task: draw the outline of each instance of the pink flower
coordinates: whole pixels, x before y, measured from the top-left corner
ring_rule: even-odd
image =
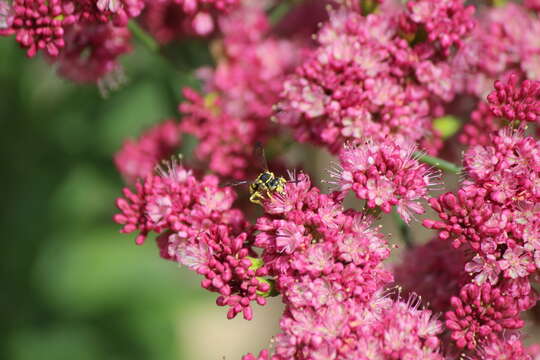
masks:
[[[478,25],[455,58],[455,63],[453,67],[458,75],[456,79],[456,86],[460,87],[466,92],[482,98],[486,96],[492,89],[493,83],[496,79],[504,79],[510,74],[516,72],[522,77],[538,80],[540,75],[538,57],[540,53],[540,46],[536,40],[540,33],[540,20],[520,4],[508,1],[504,6],[490,7],[485,7],[479,19]],[[529,31],[523,32],[524,27]]]
[[[124,198],[117,199],[117,205],[121,212],[115,215],[114,220],[118,223],[123,225],[122,232],[127,234],[138,230],[139,234],[136,238],[137,244],[142,244],[149,232],[161,233],[167,230],[182,234],[183,239],[195,236],[215,224],[227,224],[236,229],[242,229],[245,225],[243,217],[239,211],[231,208],[235,195],[230,188],[219,188],[216,176],[205,176],[200,182],[181,165],[173,162],[167,170],[163,170],[157,175],[150,174],[141,182],[135,184],[136,191],[134,192],[127,188],[124,189]]]
[[[467,241],[475,250],[479,249],[481,240],[493,238],[497,241],[504,243],[508,241],[507,233],[513,233],[520,237],[517,223],[511,221],[514,212],[525,204],[535,204],[538,200],[537,182],[530,182],[531,176],[534,180],[540,170],[540,144],[531,137],[524,137],[518,132],[501,130],[491,138],[491,145],[483,147],[477,146],[470,149],[464,154],[464,163],[471,180],[464,183],[461,189],[457,192],[457,196],[451,193],[444,194],[435,199],[430,200],[431,207],[439,214],[442,221],[424,220],[424,226],[439,230],[439,236],[444,239],[452,237],[456,247]]]
[[[121,55],[131,52],[132,48],[131,41],[131,32],[125,27],[117,27],[109,23],[87,24],[83,26],[75,24],[67,29],[64,35],[66,44],[61,53],[49,60],[58,64],[58,73],[64,77],[78,83],[98,83],[106,93],[109,89],[116,89],[125,81],[122,68],[118,60]]]
[[[333,181],[341,191],[353,190],[358,199],[365,199],[367,208],[378,208],[387,213],[396,205],[398,212],[406,222],[410,221],[413,213],[421,214],[425,211],[417,200],[427,197],[428,188],[434,184],[433,179],[437,174],[430,171],[428,167],[420,163],[412,157],[413,150],[409,148],[402,148],[389,139],[383,142],[367,140],[358,145],[345,146],[340,155],[340,164],[342,169],[333,172]]]
[[[195,155],[198,159],[209,163],[209,168],[220,175],[237,179],[244,179],[252,175],[247,169],[258,170],[251,166],[259,160],[254,157],[253,145],[259,142],[264,144],[269,137],[276,133],[276,128],[268,119],[272,113],[272,109],[282,88],[285,75],[290,73],[299,60],[300,51],[291,41],[277,38],[269,34],[269,24],[263,9],[256,5],[245,5],[219,20],[224,34],[222,54],[216,59],[217,65],[213,71],[205,68],[199,70],[199,74],[204,80],[204,95],[200,95],[191,89],[184,89],[185,101],[178,108],[184,114],[181,126],[182,131],[194,135],[200,142],[195,151]],[[227,127],[228,131],[223,131],[223,126]]]
[[[186,237],[177,233],[170,235],[168,239],[169,254],[175,258],[179,263],[188,267],[205,277],[201,284],[203,288],[220,294],[216,302],[219,306],[229,306],[228,319],[234,318],[238,313],[243,313],[244,319],[251,320],[253,315],[251,305],[254,301],[261,305],[267,304],[264,296],[270,289],[270,285],[265,281],[258,280],[267,274],[265,267],[253,268],[254,263],[247,255],[254,255],[250,245],[249,235],[243,232],[235,236],[233,229],[226,225],[214,225],[197,235]]]
[[[150,174],[154,171],[155,167],[159,165],[160,161],[170,158],[180,146],[181,136],[178,125],[172,120],[167,120],[162,123],[151,128],[141,135],[139,139],[135,140],[126,140],[120,150],[115,156],[114,160],[117,168],[127,182],[133,184],[139,178],[143,178]]]
[[[533,81],[525,80],[519,87],[518,82],[518,74],[511,74],[506,84],[500,81],[495,81],[495,91],[489,94],[487,98],[490,105],[490,109],[494,115],[505,118],[511,121],[515,120],[535,122],[540,114],[540,81]]]
[[[451,336],[459,348],[465,348],[472,349],[476,348],[478,342],[483,340],[487,341],[495,339],[505,329],[518,329],[522,327],[524,322],[518,317],[519,311],[514,302],[512,297],[501,292],[500,288],[492,288],[489,283],[484,283],[481,287],[473,283],[465,285],[461,290],[459,297],[452,297],[451,302],[453,310],[446,313],[446,325],[452,332]]]
[[[73,7],[68,6],[63,4],[61,0],[15,0],[12,5],[13,18],[10,20],[12,28],[21,47],[26,48],[28,57],[34,57],[40,49],[44,51],[51,56],[57,56],[65,45],[64,35],[66,27],[75,23],[76,19],[73,13]]]
[[[287,254],[291,254],[300,247],[304,247],[310,243],[310,239],[304,235],[305,231],[304,226],[300,225],[296,225],[295,223],[283,221],[283,224],[279,226],[278,230],[276,232],[276,248],[278,252],[284,252]]]
[[[325,279],[318,278],[313,280],[310,276],[303,276],[296,282],[287,289],[285,294],[288,300],[294,307],[299,308],[308,306],[316,309],[326,305],[340,300],[340,298],[344,298],[345,294],[342,293],[337,289],[332,286],[332,283]]]
[[[1,2],[0,0],[0,35],[11,35],[12,30],[11,29],[13,21],[13,10],[11,6],[6,2],[2,0]]]
[[[188,17],[179,3],[174,0],[163,0],[161,1],[156,1],[148,2],[141,18],[141,21],[143,25],[154,38],[161,44],[167,44],[174,40],[180,39],[184,36],[190,35],[192,31]]]
[[[168,240],[169,246],[169,255],[176,259],[181,264],[188,267],[191,270],[198,272],[205,272],[209,263],[213,256],[213,252],[211,248],[209,248],[208,244],[202,241],[197,241],[195,242],[184,239],[176,233],[169,236]],[[200,240],[200,236],[196,240]]]
[[[499,280],[499,275],[501,271],[502,267],[500,263],[498,263],[496,258],[493,254],[489,254],[484,257],[477,255],[469,262],[465,264],[464,271],[474,274],[478,274],[473,278],[477,285],[481,285],[485,282],[488,281],[491,285],[495,285]]]
[[[477,351],[478,357],[473,357],[474,360],[478,359],[487,360],[533,360],[525,349],[521,340],[519,334],[511,334],[513,335],[499,337],[493,340],[486,341],[482,343]]]
[[[423,25],[427,33],[429,42],[439,44],[447,57],[450,54],[452,47],[460,47],[463,43],[463,38],[467,36],[475,26],[475,20],[473,16],[475,11],[474,6],[464,6],[465,0],[449,0],[445,1],[431,0],[420,0],[407,2],[407,7],[410,13],[410,21],[416,24]]]
[[[535,270],[534,266],[531,267],[531,254],[526,252],[521,246],[517,246],[513,249],[509,248],[504,252],[503,259],[499,261],[499,265],[500,269],[504,271],[504,275],[510,278],[515,279],[519,277],[524,277]]]
[[[79,0],[70,6],[74,7],[79,22],[84,23],[107,23],[112,21],[113,25],[122,27],[126,26],[129,19],[139,16],[145,6],[146,1],[142,0]]]
[[[252,230],[243,217],[243,213],[231,207],[235,196],[230,188],[219,188],[217,178],[213,176],[206,176],[200,181],[195,178],[191,172],[176,162],[172,162],[167,169],[161,169],[157,175],[148,174],[143,183],[137,182],[135,194],[128,189],[124,189],[125,198],[119,198],[116,203],[121,212],[113,217],[116,222],[123,225],[121,232],[128,233],[139,231],[136,242],[141,245],[150,231],[160,233],[157,240],[161,256],[166,259],[175,261],[204,276],[201,286],[210,291],[220,293],[216,304],[229,307],[228,318],[233,318],[239,313],[243,313],[244,318],[250,320],[253,315],[250,303],[254,301],[261,305],[266,303],[265,299],[271,287],[268,281],[263,278],[267,275],[267,271],[252,248],[253,244]]]
[[[400,34],[409,31],[416,32],[419,27],[410,17],[415,17],[405,9],[385,4],[381,5],[384,10],[364,16],[348,7],[330,11],[330,20],[322,27],[317,35],[319,46],[285,83],[276,115],[278,122],[292,128],[297,140],[303,142],[307,141],[326,146],[332,153],[337,153],[344,143],[362,141],[366,136],[381,142],[390,136],[400,145],[408,146],[421,142],[431,154],[438,150],[438,141],[424,141],[439,136],[432,129],[430,119],[436,112],[440,117],[441,104],[452,100],[455,95],[455,87],[450,64],[437,55],[437,51],[429,41],[413,47]],[[430,14],[433,18],[417,19],[420,23],[433,22],[430,29],[447,50],[453,45],[461,43],[461,37],[470,31],[472,8],[463,8],[462,1],[440,2],[421,1],[417,3],[432,5],[441,11]],[[460,34],[448,34],[455,31]]]
[[[407,302],[399,300],[382,300],[376,297],[368,305],[360,305],[350,302],[328,305],[316,311],[309,308],[287,310],[280,323],[282,331],[275,339],[276,353],[275,359],[311,358],[316,359],[355,359],[372,358],[389,359],[402,358],[443,359],[439,352],[439,335],[442,329],[440,322],[432,318],[431,311],[420,309],[414,300]]]

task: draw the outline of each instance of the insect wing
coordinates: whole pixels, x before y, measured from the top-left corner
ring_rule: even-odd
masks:
[[[264,148],[260,142],[257,142],[254,147],[254,157],[255,161],[257,161],[262,169],[267,170],[269,169],[265,153]]]

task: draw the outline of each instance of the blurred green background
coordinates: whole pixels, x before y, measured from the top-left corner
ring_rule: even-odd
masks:
[[[158,56],[140,47],[123,60],[129,83],[104,100],[95,86],[75,85],[57,77],[54,68],[42,59],[27,59],[12,38],[0,38],[0,93],[2,177],[2,214],[3,244],[0,256],[2,283],[0,331],[0,358],[14,360],[41,359],[214,359],[231,358],[264,346],[275,329],[278,319],[272,316],[274,310],[265,308],[259,317],[264,324],[237,319],[227,323],[225,309],[214,306],[215,295],[199,289],[199,279],[172,263],[160,260],[152,240],[140,247],[134,245],[133,236],[118,234],[119,227],[110,220],[115,211],[114,202],[123,184],[112,163],[112,157],[126,138],[138,136],[142,130],[166,117],[176,117],[181,87],[196,84],[189,72],[175,70]],[[189,60],[181,66],[188,67],[194,60],[189,51],[199,54],[200,43],[186,47],[188,51],[175,55]],[[242,333],[251,333],[258,341],[246,341]],[[272,327],[264,322],[271,318]]]

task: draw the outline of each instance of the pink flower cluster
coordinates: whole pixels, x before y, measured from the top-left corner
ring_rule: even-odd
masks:
[[[519,313],[532,307],[536,302],[537,296],[531,287],[530,281],[534,281],[534,274],[540,267],[540,210],[537,205],[540,200],[540,142],[510,130],[501,130],[491,138],[491,146],[475,145],[464,154],[464,164],[468,177],[457,194],[447,193],[431,200],[430,204],[442,221],[425,220],[424,225],[429,228],[438,229],[440,239],[451,240],[455,247],[466,246],[474,254],[464,267],[474,280],[462,288],[459,297],[452,297],[453,311],[447,312],[447,325],[453,332],[452,336],[459,347],[475,348],[481,339],[493,339],[505,329],[517,329],[524,325],[518,317]]]
[[[345,146],[339,154],[340,167],[333,172],[334,181],[340,191],[352,190],[358,198],[366,201],[366,209],[380,209],[388,214],[395,205],[399,214],[406,222],[410,222],[413,213],[421,214],[425,211],[418,200],[427,198],[428,188],[433,185],[438,173],[433,171],[413,157],[414,147],[403,148],[391,140],[389,139],[379,142],[367,140],[359,145]]]
[[[540,349],[536,346],[532,346],[528,348],[524,347],[518,335],[513,334],[506,337],[498,339],[490,343],[484,344],[478,354],[474,359],[483,360],[509,360],[513,359],[520,360],[537,360],[540,353]]]
[[[276,336],[276,354],[270,357],[268,351],[262,351],[257,358],[250,354],[244,356],[243,360],[321,359],[415,359],[438,360],[445,359],[440,352],[438,336],[442,329],[441,323],[432,318],[431,311],[418,308],[414,303],[377,296],[370,302],[364,305],[355,305],[352,301],[346,306],[333,305],[316,311],[304,308],[286,311],[280,326],[290,332]]]
[[[0,25],[3,30],[0,35],[14,35],[21,46],[27,50],[27,57],[34,57],[40,50],[47,54],[51,61],[59,63],[59,73],[72,80],[83,83],[94,83],[118,71],[117,57],[131,51],[130,34],[126,26],[129,19],[136,17],[140,14],[145,4],[143,0],[83,0],[79,1],[63,0],[14,0],[11,6],[2,1],[0,6],[3,20]],[[114,86],[119,82],[109,77],[108,81]]]
[[[254,152],[254,144],[266,142],[276,131],[276,127],[268,120],[272,113],[272,108],[281,90],[284,77],[299,63],[302,49],[295,48],[300,40],[291,41],[270,34],[270,27],[267,16],[260,7],[254,3],[239,7],[219,19],[223,37],[220,44],[220,52],[216,54],[217,65],[215,69],[202,68],[197,72],[204,83],[204,96],[189,88],[185,88],[183,92],[185,100],[178,108],[185,115],[178,126],[168,123],[162,124],[142,135],[138,142],[127,141],[115,158],[116,166],[126,179],[133,183],[135,178],[146,176],[159,161],[165,159],[178,147],[182,135],[187,134],[197,137],[199,143],[194,152],[197,161],[192,164],[196,168],[208,167],[221,176],[242,180],[254,175],[259,168],[250,166],[259,160]],[[227,126],[228,131],[223,131],[223,126]]]
[[[454,64],[457,73],[455,85],[462,91],[480,97],[484,97],[491,91],[493,82],[497,79],[504,79],[511,72],[517,72],[520,77],[536,80],[540,80],[540,45],[536,40],[540,34],[540,18],[515,2],[508,1],[504,6],[490,7],[484,10],[481,14],[478,25],[471,36],[466,40],[462,50],[456,57]]]
[[[179,108],[184,115],[181,125],[182,131],[194,135],[201,143],[194,153],[198,159],[209,163],[209,168],[222,176],[238,179],[246,179],[248,166],[256,161],[253,157],[253,145],[259,142],[264,143],[274,132],[274,128],[269,121],[273,106],[282,88],[284,76],[291,71],[299,61],[300,52],[291,41],[270,36],[268,19],[260,7],[252,5],[242,8],[221,19],[221,28],[224,33],[222,53],[217,58],[217,65],[214,70],[202,69],[198,72],[204,81],[205,97],[190,89],[184,89],[184,95],[187,101],[181,104]],[[223,131],[223,126],[227,126],[227,131]]]
[[[142,21],[145,26],[149,31],[160,43],[165,44],[188,35],[207,36],[216,30],[217,14],[224,15],[242,4],[240,0],[156,0],[147,2],[145,11]]]
[[[441,323],[431,317],[431,311],[419,309],[417,302],[408,303],[380,295],[384,286],[392,281],[392,274],[382,267],[381,262],[388,257],[390,252],[384,237],[376,230],[370,227],[371,221],[362,214],[354,211],[343,211],[338,192],[327,195],[312,187],[308,177],[302,173],[294,182],[288,183],[284,194],[273,196],[263,203],[267,215],[257,219],[256,228],[258,232],[254,244],[263,249],[262,257],[270,275],[276,279],[276,289],[281,292],[286,308],[280,322],[282,332],[274,338],[275,354],[271,359],[357,359],[369,354],[380,359],[408,358],[443,359],[439,352],[439,341],[438,336],[442,329]],[[263,350],[258,359],[269,359],[269,353]],[[254,355],[246,355],[245,360],[256,359]]]
[[[327,1],[308,1],[291,10],[284,24],[272,25],[267,9],[283,9],[293,3],[234,1],[159,0],[148,4],[141,22],[162,45],[190,33],[215,35],[210,48],[216,66],[199,68],[196,75],[202,80],[202,91],[184,88],[180,122],[168,120],[126,144],[114,159],[125,180],[136,187],[116,201],[120,212],[114,218],[125,234],[135,232],[138,245],[154,232],[161,257],[185,266],[204,277],[200,286],[218,294],[217,305],[228,307],[227,317],[253,318],[252,304],[264,305],[268,296],[280,295],[285,307],[273,345],[256,356],[248,353],[243,360],[402,359],[535,359],[540,349],[524,347],[519,330],[525,326],[521,314],[537,303],[540,278],[540,142],[532,134],[540,122],[540,24],[535,0],[490,7],[490,2],[470,7],[464,0],[418,0],[405,2],[389,0],[335,1],[312,42],[304,36]],[[296,140],[319,145],[338,157],[338,166],[331,171],[333,192],[323,194],[304,172],[285,181],[273,165],[262,173],[253,150],[258,142],[281,151],[292,144],[285,134],[288,128]],[[92,66],[92,56],[80,63],[75,59],[86,43],[93,43],[99,59],[115,54],[102,69],[114,68],[114,58],[129,47],[129,34],[117,31],[119,9],[129,10],[125,2],[99,2],[106,19],[86,9],[84,32],[73,38],[59,32],[53,34],[66,41],[56,59],[75,62],[60,71]],[[408,248],[401,263],[391,268],[385,265],[392,247],[374,221],[395,209],[399,216],[396,221]],[[425,211],[425,199],[439,219],[423,219],[424,227],[437,231],[437,237],[422,245],[415,245],[406,229],[410,222]],[[157,164],[177,151],[185,133],[198,139],[187,167],[173,162],[168,169],[154,170]],[[439,182],[439,170],[464,174],[458,189],[430,197],[429,191]],[[258,195],[263,212],[260,216],[247,201],[232,205],[238,195],[222,184],[232,179],[249,186],[234,188],[248,196]],[[0,30],[12,32],[15,18],[9,6],[0,7]],[[469,145],[463,152],[463,169],[449,162],[460,151],[456,141]],[[345,206],[348,191],[356,194],[356,210]],[[74,18],[53,15],[54,27]],[[78,17],[65,28],[83,28]],[[89,36],[90,27],[108,27]],[[106,42],[109,32],[119,41]],[[445,160],[429,156],[440,152]],[[307,19],[294,20],[305,12]],[[442,322],[435,314],[444,313]]]
[[[7,25],[11,28],[16,35],[17,41],[26,49],[29,57],[35,56],[38,50],[42,50],[52,57],[58,56],[61,50],[66,44],[65,39],[74,24],[81,26],[93,24],[102,24],[110,22],[119,26],[125,25],[129,18],[138,16],[144,6],[144,0],[101,0],[97,1],[87,0],[78,1],[56,0],[14,0],[9,11],[12,13],[12,18]]]
[[[473,16],[475,11],[473,6],[464,6],[465,0],[452,1],[454,0],[432,1],[419,0],[407,2],[408,12],[404,21],[408,26],[408,32],[412,33],[416,36],[422,36],[419,32],[420,28],[426,32],[428,42],[422,45],[429,48],[428,52],[442,51],[444,56],[448,57],[453,49],[461,47],[465,38],[466,38],[475,26],[476,22]]]
[[[514,121],[524,128],[527,123],[540,124],[540,81],[525,80],[520,83],[518,73],[512,71],[507,77],[506,83],[497,79],[494,84],[495,90],[490,93],[487,97],[487,103],[483,101],[479,102],[476,109],[471,113],[471,121],[465,125],[459,138],[462,143],[473,145],[479,144],[484,145],[490,144],[490,134]]]
[[[242,231],[238,236],[226,225],[218,225],[214,224],[197,236],[193,237],[187,237],[182,233],[173,233],[165,232],[162,236],[167,238],[157,242],[162,246],[162,254],[167,248],[169,257],[192,270],[205,277],[201,284],[204,289],[221,294],[216,300],[217,306],[229,306],[227,317],[230,319],[242,312],[245,319],[250,320],[254,317],[250,303],[254,301],[261,305],[266,305],[265,297],[271,288],[270,284],[262,278],[268,274],[264,267],[256,268],[256,253],[252,250],[250,245],[252,241],[247,237],[252,235]]]
[[[377,12],[364,16],[353,10],[343,7],[330,12],[330,21],[324,25],[317,35],[319,46],[307,61],[286,82],[276,119],[282,124],[291,127],[299,141],[308,141],[325,146],[335,154],[346,141],[356,141],[365,137],[381,140],[388,136],[405,147],[420,141],[427,152],[434,153],[440,148],[437,132],[432,129],[431,118],[443,115],[443,105],[454,98],[455,93],[451,63],[452,55],[450,50],[462,44],[462,39],[471,29],[474,23],[472,16],[474,9],[463,5],[463,1],[423,1],[409,2],[408,8],[402,8],[389,1],[383,2]],[[426,30],[430,41],[421,38]]]
[[[131,33],[127,27],[129,20],[139,17],[148,4],[148,11],[142,20],[161,44],[186,34],[207,35],[214,31],[217,16],[226,13],[240,4],[240,0],[79,0],[13,0],[11,4],[4,0],[0,0],[0,36],[15,36],[16,41],[25,49],[28,57],[33,57],[40,51],[46,54],[52,62],[59,64],[59,73],[73,81],[81,83],[95,83],[100,82],[103,87],[116,87],[122,82],[118,57],[131,51],[130,39]]]
[[[124,188],[124,197],[117,200],[117,206],[122,212],[113,218],[118,223],[123,225],[122,233],[140,232],[136,238],[136,244],[143,244],[149,232],[161,233],[169,229],[176,233],[180,233],[183,238],[196,237],[200,232],[215,224],[227,224],[238,231],[243,229],[245,221],[241,212],[231,207],[236,195],[227,187],[222,188],[218,186],[218,178],[211,175],[205,176],[200,182],[195,178],[191,171],[173,161],[167,169],[160,168],[157,174],[150,174],[141,182],[136,183],[134,193],[128,188]]]
[[[257,254],[252,250],[253,240],[252,230],[239,210],[231,207],[236,195],[228,188],[219,188],[217,177],[208,175],[200,181],[187,169],[173,160],[166,169],[161,168],[157,174],[149,174],[142,183],[138,182],[135,186],[135,193],[125,187],[124,197],[117,200],[117,206],[121,212],[114,217],[115,222],[123,225],[122,233],[138,232],[135,243],[142,244],[150,232],[160,234],[157,240],[162,257],[178,262],[205,277],[201,284],[203,288],[219,293],[217,304],[221,306],[229,306],[229,319],[241,312],[247,320],[252,318],[251,302],[255,301],[261,305],[265,304],[264,294],[270,290],[270,285],[262,278],[267,274],[265,268],[257,264]]]
[[[510,121],[516,120],[524,122],[540,122],[540,81],[534,81],[526,80],[522,82],[521,86],[518,86],[518,76],[515,74],[511,74],[507,82],[495,81],[495,91],[489,94],[487,99],[490,104],[490,109],[495,116],[506,118]]]
[[[181,133],[178,124],[173,120],[167,120],[162,123],[155,126],[148,130],[136,140],[126,140],[123,145],[122,149],[115,155],[114,160],[117,168],[127,182],[131,184],[135,183],[137,179],[144,178],[152,173],[161,160],[169,158],[173,155],[180,146],[181,140]]]

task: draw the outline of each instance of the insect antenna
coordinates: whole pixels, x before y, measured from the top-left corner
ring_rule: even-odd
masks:
[[[219,184],[219,187],[233,187],[243,185],[248,183],[250,181],[244,180],[240,180],[242,181],[230,181],[222,183]]]

